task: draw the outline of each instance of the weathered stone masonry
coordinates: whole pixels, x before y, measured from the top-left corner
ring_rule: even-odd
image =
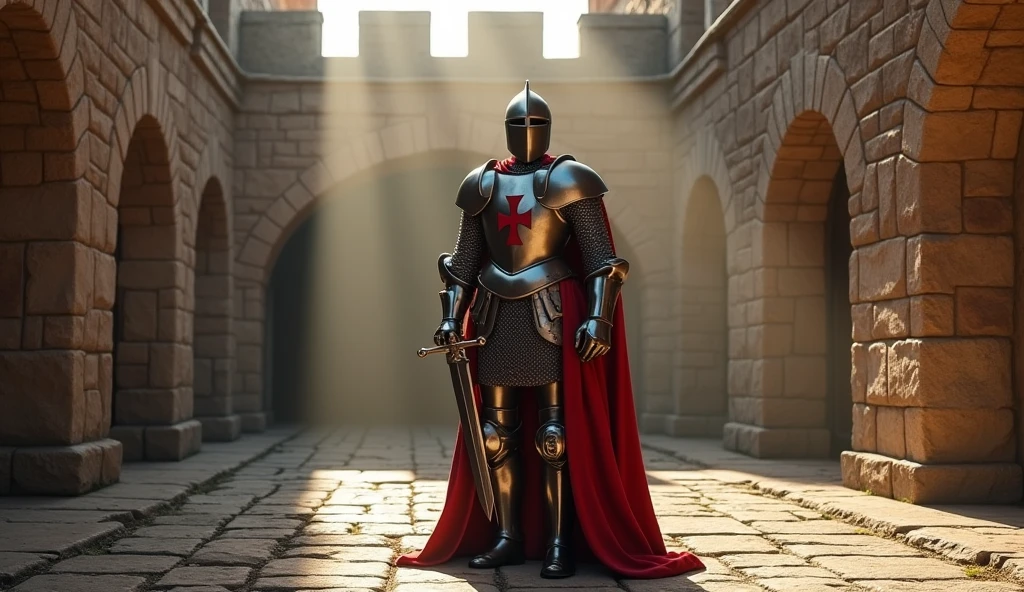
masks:
[[[471,15],[470,58],[431,58],[427,14],[362,14],[359,58],[323,59],[319,13],[241,12],[235,4],[211,8],[226,44],[194,1],[150,0],[131,2],[0,2],[0,403],[0,491],[77,493],[115,480],[123,459],[178,459],[199,450],[200,437],[225,440],[266,425],[264,288],[277,252],[322,196],[350,176],[429,152],[505,153],[495,115],[524,76],[532,79],[559,113],[555,152],[569,152],[600,170],[613,190],[607,202],[617,236],[633,253],[643,296],[639,377],[643,429],[677,435],[723,435],[726,447],[761,457],[821,457],[838,441],[847,486],[909,501],[1012,501],[1021,499],[1021,400],[1013,379],[1018,335],[1013,201],[1022,186],[1019,148],[1024,89],[1024,3],[994,0],[736,0],[694,44],[695,9],[689,5],[667,16],[587,14],[581,21],[581,59],[543,61],[538,14]],[[523,51],[510,62],[501,50],[513,40]]]

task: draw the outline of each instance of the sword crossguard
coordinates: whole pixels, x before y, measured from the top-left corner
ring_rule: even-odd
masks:
[[[452,358],[459,359],[467,348],[481,346],[486,344],[486,340],[483,336],[472,340],[462,341],[444,345],[425,348],[420,348],[417,352],[418,357],[423,358],[430,354],[441,353],[448,353]]]

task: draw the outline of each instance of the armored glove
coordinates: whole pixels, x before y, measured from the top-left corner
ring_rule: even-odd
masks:
[[[608,352],[611,347],[611,338],[612,322],[619,293],[628,274],[629,264],[624,259],[616,258],[609,260],[599,269],[587,276],[585,284],[588,301],[588,317],[578,329],[575,335],[575,347],[582,362],[588,362]]]

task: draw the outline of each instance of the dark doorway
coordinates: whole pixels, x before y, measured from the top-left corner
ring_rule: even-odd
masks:
[[[849,298],[849,262],[852,252],[849,232],[850,218],[848,211],[849,191],[844,167],[841,162],[835,178],[828,206],[826,225],[826,265],[827,355],[827,409],[831,441],[830,454],[837,458],[843,451],[851,449],[852,427],[851,356],[852,332],[851,304]]]

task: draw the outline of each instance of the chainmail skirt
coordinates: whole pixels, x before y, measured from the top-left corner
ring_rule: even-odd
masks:
[[[553,344],[541,337],[536,328],[531,297],[514,300],[496,299],[497,310],[494,325],[485,345],[478,348],[478,380],[480,384],[492,386],[509,386],[528,387],[546,384],[562,380],[562,346]]]

